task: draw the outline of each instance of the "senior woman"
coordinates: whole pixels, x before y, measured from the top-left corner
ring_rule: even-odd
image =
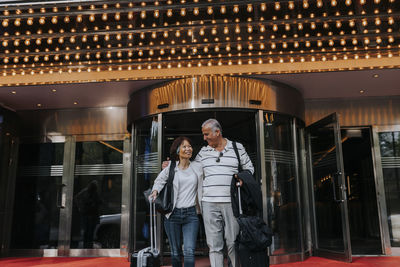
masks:
[[[203,172],[200,163],[190,161],[193,151],[190,139],[182,136],[175,139],[171,146],[170,151],[171,158],[177,161],[173,183],[174,196],[172,212],[165,215],[164,221],[164,225],[169,241],[171,249],[172,267],[182,267],[182,248],[181,237],[183,233],[183,243],[184,247],[183,251],[184,263],[184,267],[193,267],[195,264],[195,250],[197,237],[199,226],[199,220],[196,207],[199,203],[198,199],[201,199],[201,185]],[[154,200],[166,183],[168,179],[170,165],[162,170],[155,180],[149,199]]]

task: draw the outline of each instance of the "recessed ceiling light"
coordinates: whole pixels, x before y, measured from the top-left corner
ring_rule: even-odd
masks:
[[[74,100],[73,104],[76,105],[79,103],[75,101]]]
[[[50,90],[53,92],[54,92],[58,91],[55,89]]]
[[[43,105],[39,103],[38,102],[37,107],[41,107]]]
[[[16,94],[16,91],[11,91],[12,94]]]
[[[374,78],[378,78],[380,76],[378,74],[374,74],[373,76]]]
[[[361,93],[359,94],[362,94],[366,91],[363,90],[358,91]]]

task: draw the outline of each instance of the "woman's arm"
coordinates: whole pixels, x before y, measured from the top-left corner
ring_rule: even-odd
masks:
[[[167,182],[169,175],[170,163],[166,168],[161,171],[157,177],[154,182],[154,184],[152,188],[152,192],[157,191],[157,195],[158,194]]]

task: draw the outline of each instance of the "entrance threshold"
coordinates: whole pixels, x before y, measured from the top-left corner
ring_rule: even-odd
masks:
[[[6,267],[32,266],[53,267],[89,267],[93,266],[100,267],[107,267],[111,266],[116,267],[129,267],[130,265],[126,258],[111,258],[107,257],[101,258],[102,257],[86,258],[61,257],[53,258],[6,258],[0,259],[0,265]],[[400,266],[400,257],[381,256],[379,257],[353,257],[353,263],[347,263],[323,258],[317,257],[311,257],[302,262],[289,263],[276,265],[278,267],[317,267],[321,266],[328,267],[352,267],[356,264],[357,267],[369,267],[373,266],[388,267]],[[196,257],[196,267],[210,267],[208,257]],[[164,267],[170,267],[166,265]]]

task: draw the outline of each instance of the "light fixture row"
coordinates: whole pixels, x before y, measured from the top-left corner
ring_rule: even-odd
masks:
[[[343,71],[354,70],[375,69],[378,67],[357,67],[342,65],[344,66],[319,69],[307,70],[284,70],[252,71],[241,71],[239,72],[235,71],[231,73],[229,69],[224,75],[232,76],[237,75],[272,74],[298,73],[317,72]],[[163,75],[163,72],[149,73],[148,76],[144,75],[139,77],[132,77],[118,78],[117,74],[115,78],[99,78],[94,81],[98,82],[126,81],[133,80],[138,80],[163,79],[186,78],[194,76],[193,74],[189,74],[185,72],[179,75]],[[1,86],[11,86],[34,85],[59,84],[68,84],[73,81],[58,80],[56,81],[53,80],[37,82],[33,80],[32,82],[20,82],[6,83]],[[84,78],[74,80],[73,82],[79,83],[83,83],[94,82],[93,78],[86,78],[82,77]],[[106,70],[110,72],[113,71],[129,71],[134,69],[134,67],[123,69],[125,68],[120,67]],[[384,68],[388,69],[393,68],[398,68],[398,65],[392,65],[379,68]],[[47,74],[44,70],[37,74],[43,75]],[[59,72],[54,75],[66,74],[63,72]],[[14,73],[10,76],[20,75],[20,73]],[[8,76],[8,74],[0,74],[0,78],[2,76]],[[54,71],[49,71],[49,74],[54,74]],[[82,70],[79,72],[83,73],[88,70]],[[191,65],[189,68],[195,67],[197,66]],[[218,64],[218,66],[225,66],[222,64]],[[157,68],[146,68],[150,70]],[[181,66],[181,68],[185,68],[185,66]],[[207,75],[205,74],[199,74],[200,75]],[[382,56],[376,58],[382,58]],[[370,56],[365,58],[371,58]],[[307,62],[306,60],[301,62]]]
[[[24,33],[18,32],[12,35],[5,30],[0,38],[0,41],[36,39],[43,38],[75,38],[79,37],[86,38],[91,36],[98,39],[99,36],[106,36],[115,35],[117,40],[120,40],[122,34],[129,32],[129,34],[139,34],[141,39],[145,39],[146,35],[150,35],[153,39],[160,37],[168,38],[170,35],[183,36],[185,31],[189,37],[196,33],[202,37],[208,30],[212,35],[233,33],[238,34],[245,32],[251,33],[254,31],[261,33],[270,31],[275,32],[281,31],[286,34],[292,30],[300,31],[307,30],[313,32],[317,30],[354,28],[356,26],[360,26],[365,27],[369,26],[392,27],[400,18],[400,13],[398,14],[374,15],[362,16],[364,15],[317,18],[312,19],[308,18],[304,18],[285,21],[287,20],[271,21],[261,19],[257,21],[244,21],[240,22],[239,20],[232,22],[227,20],[206,24],[201,21],[187,26],[177,25],[168,25],[161,27],[136,28],[131,24],[123,28],[120,24],[114,30],[107,27],[104,29],[96,28],[92,30],[85,29],[78,31],[73,28],[68,32],[63,29],[48,29],[46,33],[42,28],[38,28],[35,34],[28,30]]]
[[[37,14],[51,16],[56,16],[61,14],[78,12],[90,15],[105,13],[110,11],[113,12],[120,10],[127,12],[139,12],[141,13],[152,12],[154,17],[158,17],[160,12],[164,11],[177,10],[183,15],[189,14],[198,15],[203,11],[210,15],[217,11],[224,15],[230,9],[235,13],[245,10],[250,13],[258,8],[261,11],[273,10],[278,11],[285,9],[290,10],[301,9],[306,10],[310,8],[321,8],[336,7],[343,4],[345,6],[358,5],[363,6],[367,4],[367,0],[358,0],[354,1],[350,0],[340,1],[335,0],[327,1],[319,0],[271,1],[259,0],[245,1],[247,2],[233,0],[228,2],[222,1],[166,1],[142,2],[140,3],[119,1],[114,5],[109,4],[97,5],[99,4],[82,5],[82,2],[77,5],[71,2],[71,4],[60,8],[51,3],[52,7],[44,7],[45,3],[42,3],[42,7],[31,8],[31,6],[11,9],[4,8],[0,17],[5,16],[16,16],[16,18],[21,18]],[[386,1],[375,0],[372,3],[377,6]],[[393,3],[397,0],[389,0],[388,3]]]
[[[178,62],[161,61],[159,62],[146,62],[140,63],[136,62],[114,63],[104,64],[94,63],[92,66],[87,64],[79,66],[49,66],[37,68],[30,68],[27,66],[24,70],[8,69],[3,69],[2,76],[12,75],[43,74],[55,74],[88,72],[113,71],[152,69],[165,69],[176,68],[212,66],[248,65],[257,64],[289,63],[320,62],[342,60],[378,58],[379,59],[385,57],[390,58],[394,56],[400,56],[400,49],[389,49],[385,51],[362,51],[343,53],[337,53],[333,52],[325,53],[320,53],[313,55],[309,54],[279,55],[262,55],[254,57],[243,55],[243,57],[223,58],[185,59]]]
[[[386,44],[395,46],[400,44],[400,33],[388,33],[384,34],[366,34],[365,36],[351,35],[341,35],[326,37],[292,38],[282,38],[263,40],[241,41],[235,41],[215,43],[184,44],[157,46],[146,46],[142,47],[138,46],[127,47],[93,48],[88,47],[87,49],[82,48],[76,49],[61,50],[57,48],[52,51],[42,52],[29,52],[29,51],[14,53],[7,51],[0,56],[4,64],[34,61],[38,62],[42,60],[46,62],[52,61],[67,60],[74,59],[78,61],[80,60],[120,58],[132,58],[137,59],[149,57],[152,60],[160,60],[160,58],[174,57],[179,56],[183,57],[200,55],[229,54],[234,54],[246,52],[269,52],[292,53],[298,51],[312,52],[319,49],[328,47],[333,48],[339,47],[349,49],[369,49],[369,46],[379,46]]]
[[[89,72],[124,70],[138,70],[260,64],[319,62],[364,58],[376,58],[396,56],[400,50],[400,11],[399,0],[348,0],[338,1],[334,0],[252,1],[195,0],[135,1],[122,0],[112,4],[108,0],[89,4],[82,1],[58,6],[45,4],[10,8],[2,8],[0,2],[0,62],[4,76]]]
[[[288,21],[295,21],[295,23],[301,23],[303,19],[306,22],[314,22],[327,21],[327,17],[334,21],[340,21],[341,17],[353,16],[354,19],[363,18],[363,23],[368,23],[367,19],[372,16],[364,11],[359,14],[355,14],[353,11],[349,11],[347,16],[343,16],[338,12],[329,15],[325,12],[319,15],[313,13],[309,13],[310,19],[300,13],[294,18],[287,14],[283,18],[279,19],[275,15],[268,19],[258,13],[257,16],[261,20],[268,21],[271,23],[282,24],[288,24]],[[60,20],[56,15],[48,18],[44,17],[37,18],[38,25],[33,25],[35,21],[33,18],[28,18],[24,20],[18,18],[7,16],[0,16],[1,26],[5,27],[3,35],[6,36],[12,34],[6,30],[10,24],[16,26],[10,29],[15,31],[14,35],[24,35],[17,29],[21,26],[25,25],[32,26],[36,28],[41,25],[46,26],[46,21],[50,19],[52,24],[57,24]],[[140,28],[150,28],[162,28],[161,25],[169,28],[174,25],[166,22],[160,23],[152,23],[150,27],[149,22],[143,23],[140,24]],[[66,23],[68,23],[75,19],[78,24],[83,22],[83,16],[78,14],[75,18],[71,18],[69,14],[61,19]],[[175,26],[190,26],[195,21],[203,21],[202,17],[197,19],[191,19],[181,22],[177,21]],[[82,30],[84,32],[88,31],[89,22],[95,22],[94,16],[90,14],[87,22],[83,23],[84,27]],[[376,15],[385,13],[390,14],[394,12],[391,8],[385,11],[375,10],[374,13]],[[135,14],[130,12],[126,13],[128,21],[135,19]],[[119,11],[113,15],[117,22],[121,17],[121,13]],[[70,30],[72,32],[76,32],[79,27],[77,24],[74,24]],[[379,25],[381,18],[377,17],[375,19],[375,24]],[[107,14],[103,14],[102,18],[106,23],[108,16]],[[32,27],[25,27],[24,30],[30,34],[29,29]],[[57,34],[56,31],[49,29],[51,34]],[[67,28],[60,33],[68,32],[68,28]],[[135,28],[139,25],[131,25],[131,28]],[[212,18],[211,22],[214,21],[214,24],[217,20]],[[396,17],[400,16],[400,14],[394,14]],[[228,17],[229,19],[233,21],[232,17]],[[98,26],[95,26],[95,32]],[[252,17],[247,18],[252,20]],[[92,25],[97,25],[96,22]],[[234,18],[234,19],[238,19],[238,17]]]

